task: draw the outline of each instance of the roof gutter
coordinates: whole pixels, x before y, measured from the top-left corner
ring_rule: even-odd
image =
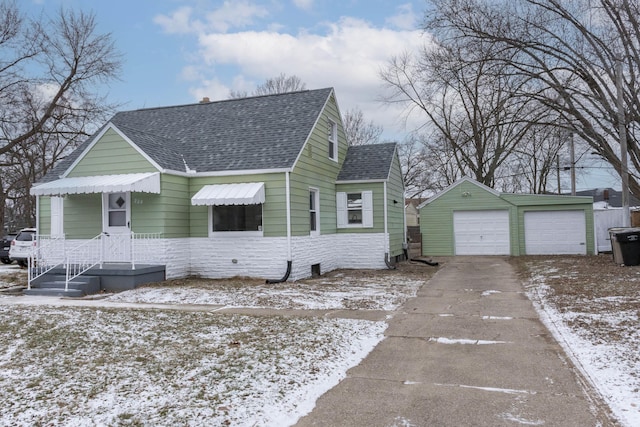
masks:
[[[337,179],[336,184],[354,184],[375,183],[385,183],[389,180],[386,178],[381,178],[379,179],[372,179],[352,180],[338,180]]]
[[[290,168],[279,168],[275,169],[268,169],[246,170],[213,171],[205,172],[193,172],[178,171],[170,169],[161,169],[160,172],[166,174],[185,177],[217,177],[238,176],[279,173],[288,173],[293,170]]]

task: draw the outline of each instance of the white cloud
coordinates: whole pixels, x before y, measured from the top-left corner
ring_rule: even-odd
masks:
[[[377,27],[362,19],[343,17],[335,22],[316,23],[312,30],[301,29],[296,33],[285,33],[282,26],[272,22],[259,22],[270,16],[266,8],[243,0],[238,2],[226,1],[215,10],[208,12],[182,7],[167,15],[158,15],[153,20],[168,34],[197,34],[198,51],[189,53],[180,78],[191,83],[190,93],[196,100],[206,96],[212,99],[227,99],[230,91],[249,92],[267,79],[283,73],[300,77],[309,89],[334,87],[343,113],[355,107],[362,110],[366,119],[385,127],[385,137],[399,139],[405,135],[401,106],[382,105],[379,101],[383,88],[379,74],[392,56],[408,51],[417,51],[425,42],[422,31],[415,29],[416,18],[409,3],[396,8],[396,14],[388,18],[384,27]],[[313,8],[313,0],[292,0],[297,8]],[[417,127],[417,123],[408,123],[407,131]]]
[[[157,15],[153,18],[153,22],[161,26],[166,33],[175,34],[197,32],[197,27],[201,27],[201,25],[196,26],[194,22],[191,20],[192,8],[184,6],[171,13],[169,16],[165,15]]]
[[[192,82],[204,79],[204,77],[200,70],[198,66],[194,65],[190,65],[183,67],[180,77],[183,80]]]
[[[256,83],[262,83],[266,79],[283,73],[300,77],[309,89],[328,87],[335,87],[342,112],[357,106],[362,110],[366,118],[384,126],[388,133],[399,133],[400,111],[395,107],[382,106],[378,101],[381,91],[382,82],[379,77],[379,72],[391,57],[407,50],[417,50],[424,41],[419,30],[395,30],[384,28],[377,28],[362,20],[353,18],[342,18],[338,22],[326,24],[323,35],[302,31],[294,35],[284,33],[264,31],[249,31],[223,34],[219,33],[204,34],[199,37],[200,57],[205,68],[218,70],[222,67],[237,67],[239,78],[229,79],[227,91],[222,91],[208,81],[193,89],[193,93],[201,93],[203,87],[211,88],[226,98],[231,89],[251,92]],[[219,99],[214,92],[208,92],[211,99]]]
[[[410,30],[415,29],[418,17],[416,15],[413,11],[412,4],[408,3],[397,7],[397,13],[386,20],[388,24],[396,28],[404,30]]]
[[[266,8],[251,3],[247,1],[225,1],[220,7],[207,13],[199,11],[195,11],[193,8],[186,6],[179,8],[168,15],[157,14],[153,19],[154,23],[160,25],[164,31],[170,34],[179,34],[212,32],[226,32],[234,28],[245,28],[253,24],[256,18],[264,18],[269,14]],[[194,18],[195,14],[204,16],[204,21],[200,19]]]
[[[302,10],[308,11],[312,9],[314,4],[314,0],[293,0],[293,4],[298,8]]]
[[[269,15],[266,8],[244,1],[225,1],[221,7],[211,12],[206,14],[208,28],[212,29],[216,31],[225,32],[232,28],[244,28],[254,23],[254,18],[263,18]]]
[[[199,85],[195,87],[190,90],[191,95],[198,101],[206,97],[210,98],[212,100],[228,99],[230,92],[230,88],[221,82],[216,78],[211,79],[205,79],[201,80]]]

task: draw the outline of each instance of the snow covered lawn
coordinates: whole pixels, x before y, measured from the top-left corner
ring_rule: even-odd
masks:
[[[609,405],[614,414],[625,426],[640,426],[640,267],[621,267],[614,264],[610,255],[595,256],[523,257],[515,261],[525,281],[525,287],[529,297],[534,303],[542,319],[573,361]]]
[[[347,370],[361,361],[383,337],[386,322],[316,317],[285,317],[274,310],[271,315],[255,316],[217,313],[214,308],[197,311],[147,309],[87,307],[11,304],[20,296],[0,296],[0,425],[30,426],[35,425],[68,426],[121,425],[169,426],[184,425],[282,426],[291,424],[312,409],[317,398],[344,378]],[[414,275],[406,271],[344,272],[313,280],[266,286],[261,282],[244,279],[220,281],[194,280],[174,281],[109,296],[105,301],[187,304],[219,304],[230,306],[312,309],[370,309],[393,310],[414,294],[435,269],[427,268]]]
[[[115,294],[106,299],[111,302],[185,304],[203,304],[224,305],[230,307],[242,307],[288,309],[348,310],[353,309],[378,310],[394,310],[410,297],[415,296],[417,290],[428,277],[394,271],[345,271],[331,272],[325,276],[314,279],[266,285],[263,280],[239,279],[211,280],[194,278],[174,280]],[[422,270],[426,275],[436,270],[431,267],[423,267]]]

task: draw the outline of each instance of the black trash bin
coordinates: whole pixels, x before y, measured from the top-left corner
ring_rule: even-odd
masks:
[[[617,232],[615,235],[621,251],[624,265],[629,266],[633,266],[640,265],[640,229],[636,229],[632,231]]]

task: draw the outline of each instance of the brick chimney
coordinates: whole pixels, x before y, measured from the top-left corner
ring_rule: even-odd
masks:
[[[210,102],[210,98],[208,97],[203,97],[201,101],[199,103],[203,104],[204,103],[208,103]]]

